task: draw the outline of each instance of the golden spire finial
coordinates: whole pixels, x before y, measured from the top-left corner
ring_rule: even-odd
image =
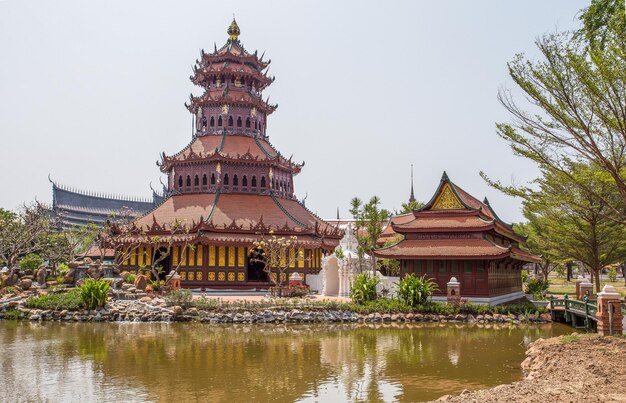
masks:
[[[230,40],[234,41],[238,40],[238,36],[240,35],[240,29],[235,19],[234,13],[233,15],[233,20],[228,28],[227,32]]]

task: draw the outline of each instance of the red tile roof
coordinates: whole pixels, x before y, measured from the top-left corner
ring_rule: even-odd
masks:
[[[417,240],[404,240],[395,245],[385,248],[377,250],[374,253],[377,257],[402,259],[403,258],[447,259],[454,258],[501,258],[509,256],[510,252],[508,248],[497,246],[490,242],[484,239],[421,239]]]
[[[202,219],[207,225],[208,230],[257,233],[259,225],[276,230],[286,229],[287,232],[299,232],[312,235],[322,235],[327,238],[340,239],[344,234],[314,215],[295,200],[277,198],[270,195],[235,193],[210,194],[206,193],[173,195],[156,209],[137,220],[135,224],[143,229],[151,229],[155,222],[160,226],[173,224],[176,220],[189,226],[200,223]]]
[[[437,231],[447,232],[475,230],[480,231],[488,230],[494,226],[493,220],[487,220],[478,216],[475,212],[471,215],[451,215],[448,211],[443,214],[422,214],[418,213],[418,217],[414,220],[398,224],[394,224],[394,229],[398,232],[433,232]]]
[[[198,137],[189,145],[176,155],[169,157],[178,160],[184,160],[189,157],[190,151],[198,156],[205,157],[215,153],[216,149],[223,155],[227,155],[234,157],[248,155],[252,158],[262,160],[275,158],[278,154],[276,150],[265,140],[242,135],[206,135]]]

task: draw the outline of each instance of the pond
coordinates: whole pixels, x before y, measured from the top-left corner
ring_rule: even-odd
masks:
[[[303,402],[326,401],[415,401],[435,399],[445,394],[457,394],[466,389],[485,388],[521,379],[520,367],[528,343],[536,339],[571,333],[572,329],[559,324],[504,328],[448,324],[390,325],[215,325],[180,323],[41,323],[0,321],[1,369],[0,395],[2,401],[218,401],[231,402],[258,401]]]

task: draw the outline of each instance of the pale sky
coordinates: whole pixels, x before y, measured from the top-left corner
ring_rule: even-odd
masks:
[[[272,60],[270,72],[277,79],[264,93],[280,106],[269,118],[267,131],[274,146],[284,155],[307,163],[293,183],[299,199],[308,194],[306,206],[323,217],[334,218],[338,206],[342,217],[347,217],[351,197],[367,199],[376,193],[388,209],[398,208],[410,195],[410,164],[414,165],[416,199],[426,201],[432,196],[444,169],[458,186],[481,199],[486,195],[501,218],[508,222],[521,221],[520,202],[489,188],[479,176],[481,169],[497,180],[521,182],[534,178],[538,170],[529,162],[513,156],[507,144],[496,135],[494,123],[510,120],[496,98],[499,86],[514,88],[505,64],[521,51],[536,58],[534,40],[543,34],[578,27],[578,12],[590,2],[577,0],[471,1],[244,1],[0,0],[0,207],[11,208],[35,199],[50,203],[52,197],[48,174],[59,183],[94,191],[149,197],[149,183],[158,184],[160,172],[155,164],[161,152],[174,155],[191,139],[191,116],[183,106],[191,92],[201,93],[188,79],[201,48],[209,51],[227,41],[226,30],[235,12],[241,31],[240,39],[248,51],[259,50]]]

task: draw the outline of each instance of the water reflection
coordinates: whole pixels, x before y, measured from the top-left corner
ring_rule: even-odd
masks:
[[[220,326],[197,324],[48,324],[1,322],[0,327],[0,342],[3,347],[0,363],[3,380],[0,384],[0,395],[5,400],[49,400],[72,401],[98,400],[151,401],[392,401],[414,401],[434,398],[466,389],[482,388],[520,379],[519,365],[524,358],[525,344],[538,338],[561,334],[571,330],[559,325],[498,329],[459,325],[403,325],[373,326],[338,325],[236,325]]]

